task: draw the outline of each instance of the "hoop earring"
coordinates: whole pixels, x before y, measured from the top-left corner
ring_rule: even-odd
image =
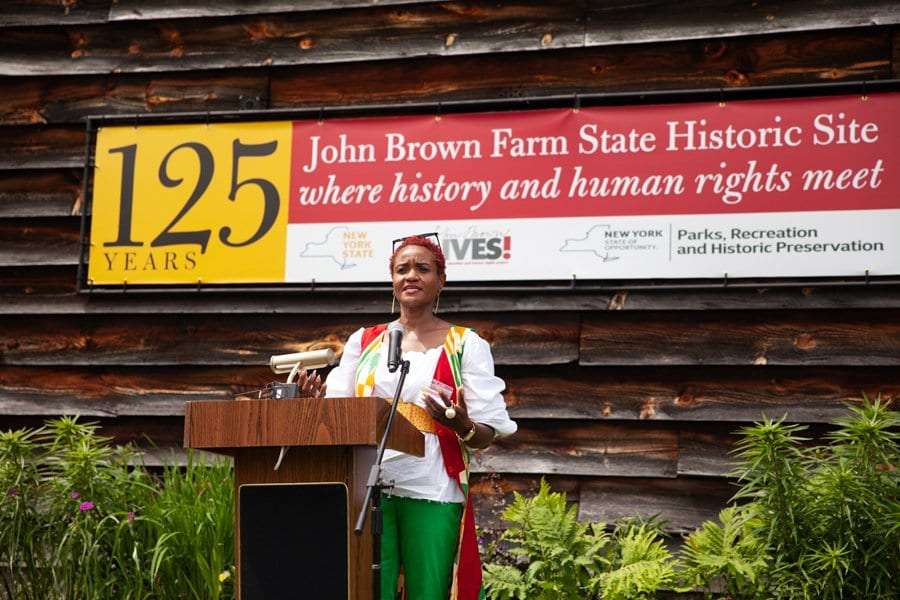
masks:
[[[439,311],[440,292],[437,296],[435,304],[433,311],[433,314],[437,314]]]
[[[396,298],[395,295],[392,294],[391,313],[392,315],[395,311],[395,302]]]

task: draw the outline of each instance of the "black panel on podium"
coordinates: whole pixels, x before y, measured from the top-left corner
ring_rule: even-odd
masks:
[[[301,484],[253,484],[240,486],[240,551],[242,558],[240,569],[242,600],[279,600],[291,598],[318,598],[332,600],[349,600],[349,577],[348,568],[349,546],[348,491],[344,483],[305,483]]]

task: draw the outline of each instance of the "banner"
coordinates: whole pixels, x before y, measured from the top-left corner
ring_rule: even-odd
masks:
[[[454,281],[594,279],[639,279],[850,276],[900,274],[900,174],[895,163],[900,153],[900,93],[867,95],[659,105],[250,123],[105,127],[98,132],[88,275],[91,284],[300,283],[385,282],[393,238],[437,231],[448,262],[448,278]]]

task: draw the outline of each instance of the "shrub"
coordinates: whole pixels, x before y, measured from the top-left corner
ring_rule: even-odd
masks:
[[[508,545],[508,550],[500,553],[498,562],[487,563],[485,569],[485,586],[489,597],[498,600],[545,600],[599,598],[607,600],[652,598],[655,591],[673,580],[673,560],[661,541],[658,529],[647,523],[628,522],[619,527],[610,536],[603,523],[580,523],[577,519],[577,507],[567,506],[565,494],[552,492],[543,479],[538,494],[530,499],[515,492],[513,503],[501,515],[509,525],[500,537],[501,546]]]
[[[731,506],[722,511],[717,522],[707,522],[687,536],[681,552],[679,571],[652,523],[623,522],[609,535],[601,523],[577,523],[575,508],[543,481],[538,494],[528,500],[517,493],[503,515],[509,526],[500,538],[498,560],[486,562],[486,588],[492,599],[601,598],[607,600],[652,598],[658,589],[703,590],[711,597],[714,591],[733,599],[886,600],[900,597],[900,483],[898,437],[899,416],[880,401],[864,399],[860,406],[851,407],[848,416],[836,421],[837,428],[827,436],[828,444],[811,447],[801,434],[806,427],[766,419],[741,431],[743,437],[735,449],[740,463],[735,475],[740,486]]]
[[[760,525],[753,505],[727,507],[719,513],[719,523],[708,521],[686,537],[681,554],[684,571],[679,575],[683,583],[682,592],[697,588],[704,589],[708,592],[713,588],[722,589],[732,598],[754,598],[762,593],[762,577],[767,565],[764,543],[756,533]]]
[[[136,457],[130,448],[110,446],[109,439],[99,436],[94,425],[80,423],[74,418],[63,418],[49,422],[41,429],[0,432],[0,580],[5,597],[30,600],[81,599],[216,599],[232,595],[230,580],[220,583],[219,576],[233,564],[233,513],[231,468],[226,464],[204,465],[189,461],[187,469],[168,467],[158,479],[143,468],[130,466]]]
[[[896,575],[900,570],[900,480],[898,476],[898,415],[881,402],[865,399],[861,406],[851,408],[850,415],[837,421],[838,429],[828,436],[831,444],[807,448],[801,446],[800,426],[768,421],[746,428],[736,452],[743,463],[737,473],[741,487],[736,499],[749,499],[757,516],[755,532],[764,542],[769,561],[765,574],[767,598],[856,599],[876,600],[900,597],[900,584]]]

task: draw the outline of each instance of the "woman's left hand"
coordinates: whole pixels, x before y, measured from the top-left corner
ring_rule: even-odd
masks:
[[[436,400],[431,393],[424,393],[424,401],[426,405],[426,409],[432,418],[443,425],[450,428],[459,435],[462,436],[469,432],[473,426],[473,421],[469,418],[462,388],[457,391],[458,404],[452,405],[450,396],[443,391],[436,391],[439,395],[440,401]],[[446,415],[447,410],[452,407],[455,413],[453,419],[448,419]]]

